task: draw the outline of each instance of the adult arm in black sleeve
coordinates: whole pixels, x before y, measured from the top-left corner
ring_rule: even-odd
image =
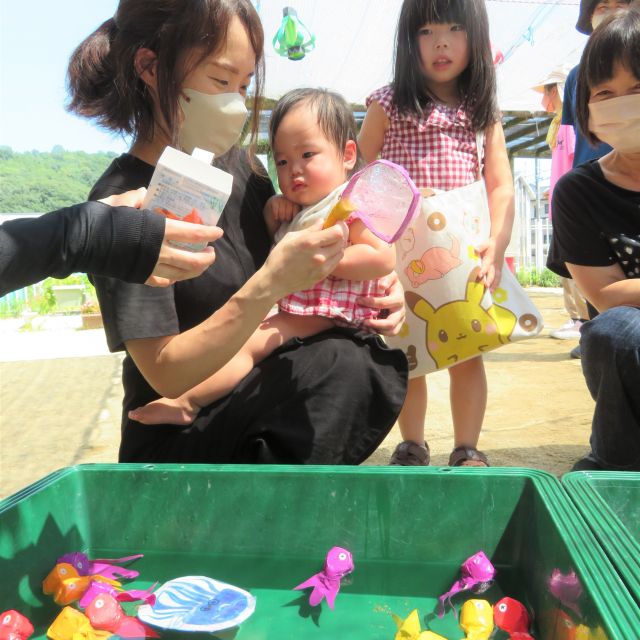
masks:
[[[140,283],[148,279],[158,260],[165,230],[165,218],[149,211],[140,211],[127,207],[114,207],[98,202],[87,202],[46,214],[41,217],[13,220],[0,225],[0,295],[39,281],[48,276],[62,278],[74,272],[88,272]]]

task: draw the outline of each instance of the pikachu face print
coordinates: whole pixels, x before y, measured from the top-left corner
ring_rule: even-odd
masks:
[[[516,316],[510,311],[493,303],[486,309],[480,305],[485,292],[484,284],[476,281],[477,268],[470,273],[466,288],[466,298],[462,300],[454,300],[436,308],[416,293],[406,291],[405,298],[409,309],[426,323],[425,334],[426,348],[440,370],[467,359],[496,348],[509,341],[508,337],[516,325]]]

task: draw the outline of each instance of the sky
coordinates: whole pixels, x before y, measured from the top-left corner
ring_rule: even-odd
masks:
[[[118,0],[0,0],[0,145],[7,145],[18,151],[34,150],[50,151],[54,145],[61,144],[65,149],[92,152],[101,150],[124,151],[128,145],[121,139],[99,130],[89,122],[66,113],[63,106],[66,100],[65,79],[68,58],[78,44],[90,33],[115,12]]]
[[[118,0],[0,0],[0,145],[7,145],[18,151],[38,150],[49,151],[57,144],[71,150],[123,152],[129,144],[120,137],[101,130],[90,122],[67,113],[64,109],[66,98],[65,77],[68,58],[78,44],[105,20],[114,14]],[[523,33],[534,15],[550,3],[495,0],[487,2],[494,45],[506,53],[517,38],[516,34]],[[317,2],[312,0],[256,0],[267,31],[265,40],[268,53],[272,34],[267,24],[269,17],[280,13],[283,5],[297,6],[301,17],[306,4]],[[555,16],[561,16],[568,38],[575,39],[575,31],[571,28],[578,11],[578,0],[559,0]],[[531,62],[522,57],[521,67],[524,74]],[[526,42],[517,53],[523,53],[527,47]],[[395,27],[390,24],[390,38]],[[349,4],[356,0],[339,0]],[[392,5],[394,0],[383,0]]]

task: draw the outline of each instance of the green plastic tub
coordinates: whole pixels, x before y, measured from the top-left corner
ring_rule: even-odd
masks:
[[[0,503],[0,604],[24,613],[36,625],[36,637],[42,638],[59,609],[41,590],[41,582],[61,554],[79,550],[94,558],[146,554],[134,565],[142,574],[130,588],[142,588],[183,575],[205,575],[245,588],[257,597],[256,612],[236,632],[223,636],[246,640],[342,639],[391,640],[397,631],[390,613],[405,617],[417,607],[424,627],[456,640],[464,636],[452,612],[440,619],[434,616],[437,599],[459,576],[460,563],[480,549],[488,555],[498,571],[494,585],[484,595],[492,604],[505,594],[520,600],[535,614],[534,629],[537,639],[597,638],[615,640],[639,640],[640,610],[557,480],[544,472],[521,469],[462,469],[436,468],[123,465],[86,465],[60,470]],[[354,555],[355,571],[337,596],[335,610],[309,607],[306,594],[291,589],[321,569],[326,552],[334,545],[347,547]],[[576,572],[584,593],[574,606],[566,607],[549,590],[548,581],[553,571]],[[201,637],[162,633],[163,637]],[[493,640],[507,638],[500,631]],[[459,606],[469,595],[456,599]]]
[[[640,472],[573,472],[564,475],[562,481],[567,491],[591,528],[596,537],[623,579],[636,601],[640,606]],[[637,635],[640,639],[640,628]]]

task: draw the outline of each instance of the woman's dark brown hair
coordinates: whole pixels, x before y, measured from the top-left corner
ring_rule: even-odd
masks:
[[[579,67],[576,94],[576,115],[580,130],[587,140],[593,145],[597,145],[600,141],[589,129],[589,103],[591,88],[609,80],[613,77],[615,67],[617,62],[630,71],[636,78],[640,79],[640,8],[632,7],[627,10],[620,10],[605,17],[591,35],[583,52]]]
[[[256,58],[256,72],[254,78],[254,92],[257,99],[252,100],[251,141],[256,141],[259,121],[258,114],[264,75],[263,51],[264,35],[260,20],[250,0],[120,0],[116,15],[106,21],[79,45],[70,58],[67,80],[70,97],[67,109],[76,114],[96,120],[99,125],[112,131],[133,135],[135,140],[152,140],[156,126],[153,101],[145,83],[139,77],[135,67],[136,52],[141,48],[148,48],[156,54],[159,106],[171,140],[175,144],[178,131],[179,95],[184,78],[192,70],[185,65],[186,57],[195,50],[202,50],[202,55],[195,64],[224,46],[229,24],[233,16],[237,16],[247,30]]]
[[[394,103],[400,112],[411,112],[420,114],[429,109],[435,98],[428,90],[422,72],[418,39],[420,28],[427,23],[451,23],[463,25],[467,33],[469,49],[469,64],[457,80],[464,107],[476,132],[483,130],[500,119],[496,93],[496,79],[489,37],[489,24],[484,0],[404,0],[401,10],[397,29],[394,77],[392,83]]]

